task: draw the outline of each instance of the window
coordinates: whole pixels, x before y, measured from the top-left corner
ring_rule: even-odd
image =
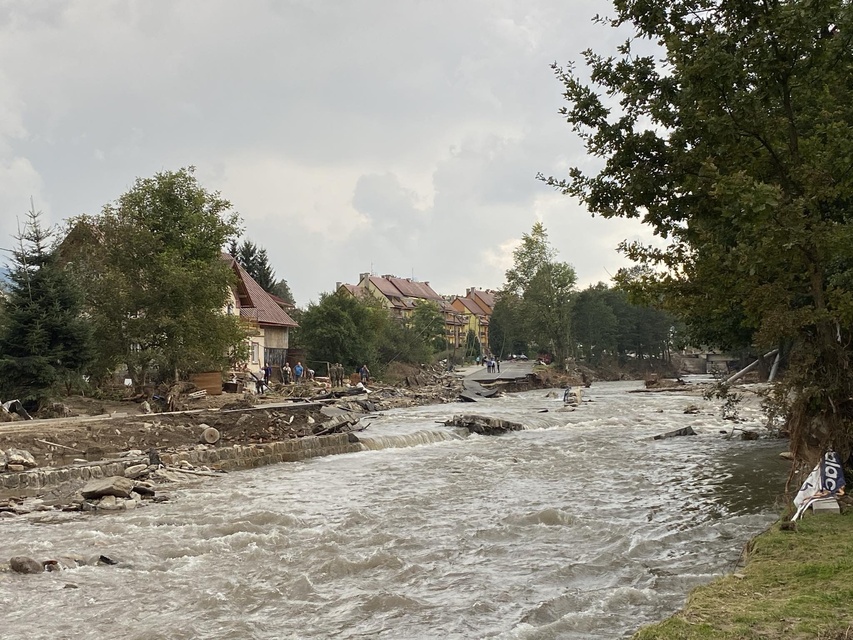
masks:
[[[251,363],[258,363],[259,359],[259,344],[255,342],[251,342]]]

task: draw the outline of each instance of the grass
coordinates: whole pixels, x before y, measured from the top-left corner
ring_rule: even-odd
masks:
[[[721,578],[692,592],[684,609],[665,621],[643,628],[633,636],[633,640],[764,640],[783,638],[787,640],[853,640],[853,511],[847,509],[844,515],[809,515],[797,523],[794,530],[783,530],[778,523],[749,543],[747,564],[741,571]]]

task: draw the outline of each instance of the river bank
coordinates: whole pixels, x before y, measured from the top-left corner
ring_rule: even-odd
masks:
[[[644,628],[634,635],[634,640],[716,640],[784,638],[788,640],[850,640],[853,636],[853,500],[845,496],[842,515],[810,515],[797,522],[795,527],[780,522],[752,540],[744,551],[745,563],[735,571],[692,591],[683,609],[665,621]]]
[[[406,371],[397,385],[370,383],[369,388],[349,386],[333,389],[321,380],[303,385],[274,385],[263,394],[226,394],[211,396],[196,394],[192,386],[170,395],[168,404],[183,409],[177,411],[149,412],[147,400],[109,402],[84,398],[69,398],[62,412],[79,414],[61,418],[14,421],[0,425],[0,453],[5,469],[0,469],[0,509],[8,513],[28,512],[32,506],[14,503],[15,498],[47,498],[40,504],[69,509],[69,501],[80,508],[87,506],[76,494],[86,480],[132,472],[137,479],[171,483],[188,478],[168,471],[199,475],[358,450],[356,434],[369,428],[371,417],[388,410],[460,401],[466,370],[450,372],[435,368],[421,367]],[[515,392],[553,384],[553,376],[528,375],[521,380],[502,381],[489,387],[491,392]],[[325,442],[334,434],[349,434],[349,441]],[[167,468],[166,472],[156,473],[158,465]],[[141,473],[139,466],[150,467]]]

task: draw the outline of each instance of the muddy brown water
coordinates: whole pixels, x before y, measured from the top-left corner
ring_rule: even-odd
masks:
[[[0,573],[3,636],[29,638],[443,638],[558,639],[620,638],[679,609],[690,589],[734,568],[745,542],[773,522],[787,467],[777,457],[785,442],[724,440],[717,432],[732,425],[721,420],[715,407],[691,395],[626,393],[638,383],[601,383],[588,390],[583,407],[572,413],[559,412],[562,403],[539,390],[475,404],[430,406],[386,412],[364,434],[367,451],[237,472],[176,491],[172,502],[133,511],[98,515],[47,513],[0,521],[0,539],[5,556],[104,553],[121,561],[116,567],[95,566],[33,576]],[[463,436],[436,423],[463,409],[524,422],[530,429],[497,437]],[[691,425],[700,435],[653,441],[654,434]],[[687,404],[700,404],[700,414],[684,415]]]

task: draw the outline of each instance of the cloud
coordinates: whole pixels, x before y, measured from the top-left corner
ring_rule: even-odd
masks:
[[[582,281],[604,277],[621,260],[613,249],[620,239],[645,232],[630,222],[592,220],[578,204],[534,180],[537,172],[563,176],[568,167],[588,163],[582,147],[558,114],[562,91],[548,64],[577,58],[587,46],[612,51],[620,35],[590,22],[593,15],[610,11],[606,0],[559,0],[402,3],[380,0],[349,3],[208,0],[134,1],[107,3],[65,0],[51,4],[16,2],[0,3],[0,202],[4,212],[0,233],[8,234],[9,212],[26,212],[31,194],[54,221],[84,212],[93,213],[128,189],[136,177],[195,164],[201,184],[231,200],[243,217],[246,237],[266,247],[278,276],[288,280],[299,304],[371,270],[428,280],[441,293],[463,293],[466,286],[500,287],[513,244],[538,220],[543,220],[562,258],[574,264]]]

